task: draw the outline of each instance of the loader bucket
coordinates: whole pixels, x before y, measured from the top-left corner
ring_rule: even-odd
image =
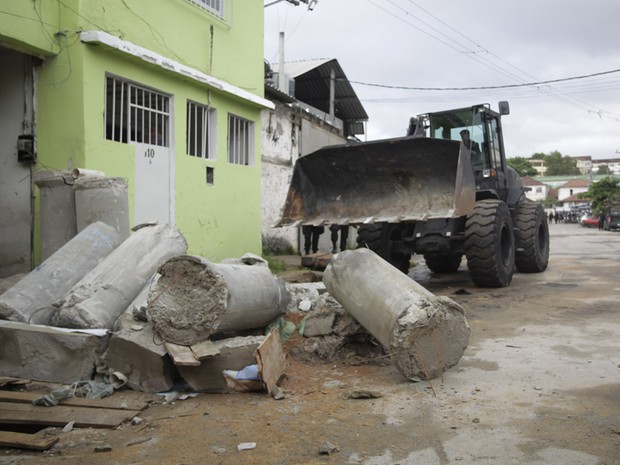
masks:
[[[413,137],[405,137],[350,145],[328,146],[298,159],[294,168],[293,175],[280,220],[276,226],[293,226],[303,224],[358,224],[380,222],[402,222],[463,216],[473,211],[475,200],[475,183],[468,152],[459,141]]]

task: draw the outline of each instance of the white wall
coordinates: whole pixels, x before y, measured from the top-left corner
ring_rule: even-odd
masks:
[[[298,228],[272,228],[278,220],[286,198],[294,164],[298,156],[300,125],[293,120],[293,111],[284,104],[276,104],[276,110],[263,110],[262,118],[262,234],[266,235],[282,237],[286,239],[296,248],[298,247]]]

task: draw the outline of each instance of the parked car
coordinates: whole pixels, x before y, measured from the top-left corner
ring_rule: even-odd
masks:
[[[582,219],[581,224],[586,227],[593,228],[591,227],[598,228],[599,222],[598,216],[594,215],[590,215],[589,217]]]
[[[620,210],[612,210],[608,216],[607,215],[607,220],[605,225],[605,229],[610,230],[620,230]]]

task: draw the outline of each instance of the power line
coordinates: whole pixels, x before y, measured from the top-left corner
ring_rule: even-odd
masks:
[[[425,87],[403,86],[379,84],[352,80],[348,80],[349,82],[361,85],[384,88],[405,90],[428,91],[457,91],[480,90],[502,89],[513,88],[542,86],[550,84],[583,79],[616,73],[620,72],[620,68],[612,70],[584,75],[543,81],[515,84],[510,84],[491,86],[456,87]]]
[[[455,46],[436,36],[407,21],[398,15],[375,3],[371,0],[366,0],[371,4],[413,28],[425,34],[446,46],[466,56],[476,62],[499,73],[512,78],[520,82],[524,85],[531,85],[523,79],[501,66],[494,63],[481,54],[482,52],[509,66],[522,74],[531,78],[536,79],[534,76],[508,62],[480,45],[475,41],[446,23],[439,18],[423,8],[412,0],[407,0],[413,5],[438,22],[453,32],[475,45],[477,49],[473,50],[431,25],[417,17],[406,9],[398,5],[392,0],[388,0],[390,4],[404,12],[407,16],[415,19],[439,34],[443,37],[457,45]],[[590,113],[594,112],[600,115],[601,110],[593,110],[593,106],[582,100],[551,87],[547,92],[547,95],[572,106],[578,107]],[[461,90],[460,89],[447,89],[445,90]],[[483,87],[482,89],[488,89],[488,87]],[[418,90],[428,90],[426,89],[415,89]]]

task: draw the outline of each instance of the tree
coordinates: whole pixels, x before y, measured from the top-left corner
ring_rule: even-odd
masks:
[[[592,184],[587,192],[578,195],[579,197],[592,199],[592,212],[605,212],[613,205],[620,203],[620,188],[617,181],[610,177],[606,177]]]
[[[577,175],[581,174],[580,170],[577,167],[577,161],[568,156],[563,156],[559,151],[554,151],[544,157],[544,163],[547,169],[546,175],[550,176],[573,175]]]
[[[611,173],[611,171],[608,165],[600,165],[598,168],[598,169],[596,174],[603,175],[610,175]]]
[[[507,164],[517,171],[520,176],[535,176],[538,174],[536,170],[526,158],[520,157],[515,157],[511,158],[507,158]]]
[[[535,153],[530,157],[533,159],[544,160],[544,159],[546,156],[546,154],[538,152],[536,153]]]

